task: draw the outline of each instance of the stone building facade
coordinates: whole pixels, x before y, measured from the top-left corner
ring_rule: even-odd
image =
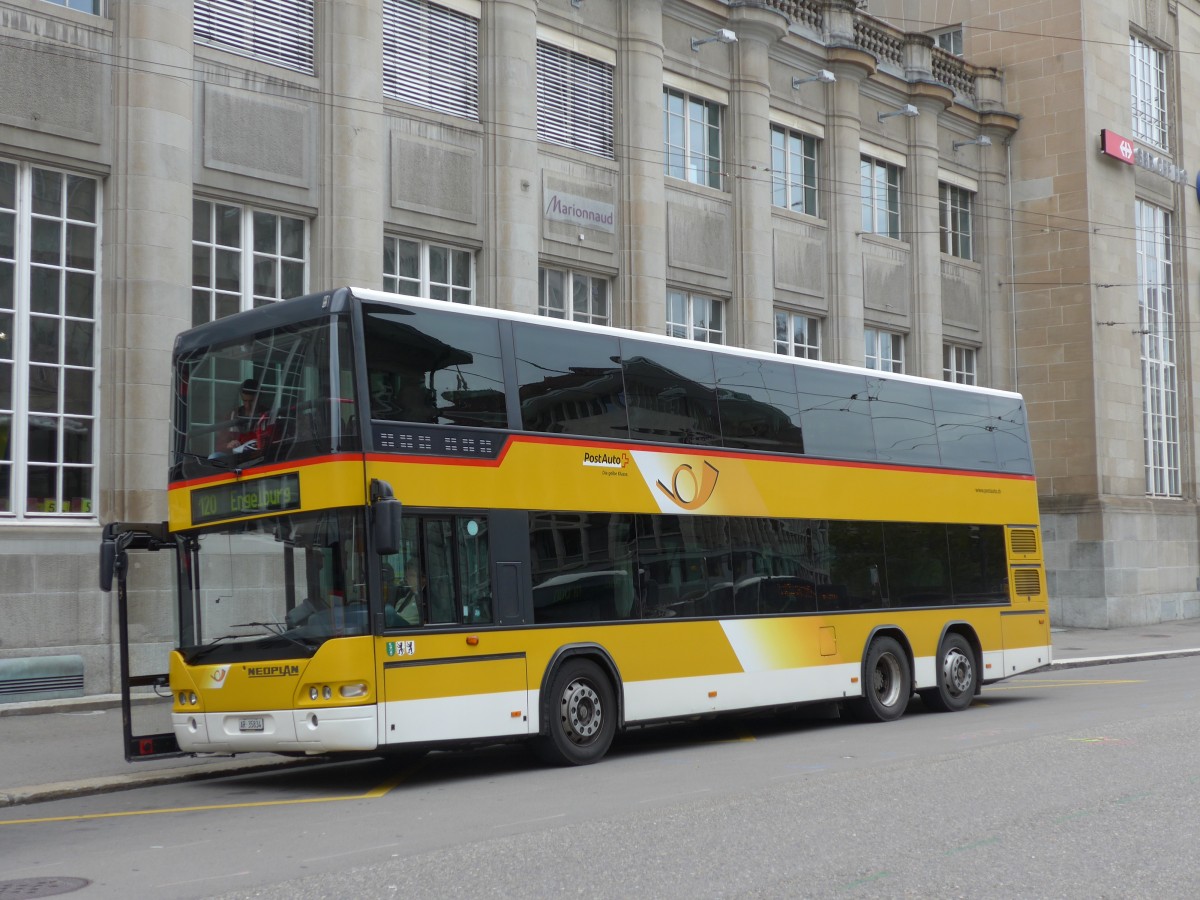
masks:
[[[1013,274],[1009,278],[1016,301],[1017,387],[1029,401],[1053,620],[1079,626],[1110,627],[1200,616],[1200,537],[1197,496],[1197,398],[1191,373],[1200,345],[1196,326],[1199,296],[1193,278],[1200,249],[1188,238],[1197,219],[1198,142],[1188,98],[1196,96],[1200,69],[1193,52],[1200,37],[1200,4],[1187,0],[1141,0],[1100,4],[1077,0],[870,0],[869,9],[898,27],[927,31],[943,44],[958,42],[967,59],[1004,70],[1004,107],[1022,120],[1012,142]]]
[[[1016,343],[1012,259],[1008,146],[1019,131],[999,72],[939,48],[924,27],[904,31],[864,13],[853,0],[623,0],[257,0],[0,0],[0,343],[0,479],[0,678],[31,660],[73,660],[88,693],[114,687],[114,612],[95,582],[101,524],[164,518],[170,350],[176,333],[192,324],[310,290],[348,284],[399,291],[1012,389],[1033,365],[1030,335]],[[1050,462],[1044,478],[1053,487],[1084,459],[1068,459],[1046,427],[1037,434]],[[1072,512],[1051,504],[1047,524],[1062,535]],[[1069,423],[1060,440],[1083,439]]]

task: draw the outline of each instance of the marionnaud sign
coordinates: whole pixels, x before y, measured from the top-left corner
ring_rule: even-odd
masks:
[[[549,193],[546,200],[544,214],[546,219],[595,229],[615,234],[615,205],[582,197],[555,191]]]
[[[1133,141],[1108,129],[1101,129],[1101,152],[1126,164],[1131,165],[1153,172],[1177,184],[1188,184],[1187,172],[1166,159],[1155,155],[1139,147],[1135,147]]]

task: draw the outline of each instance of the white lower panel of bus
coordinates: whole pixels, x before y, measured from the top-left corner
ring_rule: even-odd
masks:
[[[860,676],[861,668],[859,662],[815,667],[736,673],[628,683],[624,685],[626,722],[633,722],[732,710],[834,699],[861,694],[860,685],[851,680]]]
[[[449,697],[395,701],[384,703],[382,721],[387,729],[381,734],[380,743],[434,742],[524,735],[529,733],[530,724],[527,717],[528,692],[516,691]]]
[[[307,710],[266,710],[231,713],[172,713],[173,729],[182,750],[195,753],[298,752],[317,754],[327,752],[375,749],[378,729],[375,706]]]

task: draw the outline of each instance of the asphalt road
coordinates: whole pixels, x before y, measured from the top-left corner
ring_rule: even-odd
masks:
[[[362,761],[152,788],[0,810],[0,879],[79,877],[93,882],[72,896],[87,898],[142,896],[260,898],[375,897],[1056,897],[1192,897],[1200,894],[1200,874],[1192,861],[1200,835],[1200,701],[1196,659],[1176,659],[1034,674],[985,689],[982,702],[959,714],[928,714],[916,701],[900,722],[871,725],[794,717],[737,719],[643,730],[621,738],[608,760],[580,769],[543,769],[519,746],[431,756],[414,764]]]

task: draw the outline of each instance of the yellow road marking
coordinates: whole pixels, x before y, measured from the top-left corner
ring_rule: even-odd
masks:
[[[67,822],[203,811],[213,811],[284,806],[306,804],[380,799],[399,785],[413,772],[415,767],[410,768],[362,794],[327,797],[298,798],[286,800],[271,800],[235,803],[97,813],[11,820],[0,820],[0,826],[11,825]]]

